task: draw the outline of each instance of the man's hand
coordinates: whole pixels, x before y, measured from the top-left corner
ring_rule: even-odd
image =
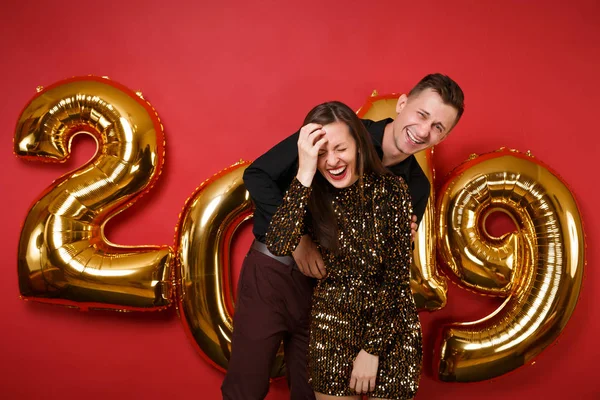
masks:
[[[410,223],[411,229],[411,236],[413,241],[414,241],[416,237],[416,233],[418,226],[416,222],[417,222],[417,217],[416,215],[412,215],[411,220],[411,225]]]
[[[363,393],[372,392],[375,388],[379,357],[366,352],[367,351],[361,349],[353,363],[353,368],[350,383],[350,388],[354,390],[358,393]]]
[[[304,275],[315,278],[321,279],[325,277],[326,273],[321,253],[312,239],[307,233],[301,237],[300,242],[292,254],[295,261],[299,269]]]

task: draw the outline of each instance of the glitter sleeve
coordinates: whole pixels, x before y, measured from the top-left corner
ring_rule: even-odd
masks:
[[[376,301],[371,321],[367,325],[367,330],[364,337],[363,349],[371,354],[379,355],[391,341],[393,334],[403,329],[401,325],[408,322],[398,318],[403,314],[402,310],[407,307],[405,302],[413,301],[409,284],[410,280],[411,246],[410,217],[412,213],[411,201],[407,186],[401,178],[386,176],[381,187],[377,190],[376,199],[379,206],[376,210],[376,220],[380,222],[384,228],[379,236],[380,243],[383,254],[383,271],[381,283],[377,290]]]
[[[266,244],[269,250],[275,255],[280,256],[291,255],[297,246],[304,231],[304,221],[307,210],[308,201],[311,191],[311,187],[306,187],[299,182],[295,177],[288,190],[284,195],[282,203],[278,208],[271,220],[266,236]]]

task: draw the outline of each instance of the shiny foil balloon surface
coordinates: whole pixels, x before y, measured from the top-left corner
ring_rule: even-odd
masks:
[[[435,248],[434,207],[435,202],[434,189],[433,148],[416,154],[416,159],[430,181],[431,187],[430,196],[422,219],[418,228],[414,243],[413,259],[411,269],[411,288],[418,310],[434,311],[444,307],[447,300],[447,282],[436,270]],[[375,92],[357,112],[359,117],[376,121],[388,118],[395,118],[397,114],[395,109],[399,94],[378,96]]]
[[[528,363],[558,337],[572,314],[581,288],[585,258],[585,244],[581,218],[575,199],[564,183],[546,167],[532,157],[510,150],[502,149],[496,152],[474,157],[456,169],[441,190],[438,205],[438,251],[451,276],[459,285],[481,294],[506,296],[506,300],[495,312],[479,321],[453,324],[444,327],[441,333],[441,347],[436,349],[439,362],[439,378],[444,381],[471,382],[491,379]],[[496,210],[508,214],[517,225],[519,231],[496,238],[487,232],[485,219]]]
[[[39,92],[26,107],[19,117],[14,138],[14,151],[19,158],[63,163],[69,157],[72,138],[81,132],[95,137],[98,149],[93,159],[75,171],[59,178],[39,196],[31,208],[22,227],[18,251],[18,275],[20,291],[23,298],[84,308],[102,308],[124,310],[153,310],[165,308],[170,304],[172,287],[170,271],[173,252],[169,246],[119,246],[111,243],[104,237],[103,227],[110,218],[128,207],[154,184],[160,172],[164,159],[164,133],[156,112],[143,98],[125,87],[105,78],[87,76],[61,81]]]
[[[240,162],[216,174],[201,185],[188,200],[179,219],[176,238],[178,268],[176,270],[178,293],[178,308],[185,330],[202,355],[206,356],[211,363],[221,370],[226,370],[231,350],[233,302],[230,259],[232,236],[244,221],[252,217],[253,207],[249,194],[246,190],[242,180],[243,172],[250,163]],[[283,355],[280,350],[271,373],[273,377],[281,376],[283,372]]]

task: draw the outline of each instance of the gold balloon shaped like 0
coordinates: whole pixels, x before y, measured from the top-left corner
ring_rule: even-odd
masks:
[[[250,163],[241,161],[218,173],[200,185],[187,201],[180,216],[176,232],[176,253],[177,257],[176,284],[178,291],[178,311],[187,335],[191,339],[199,353],[212,365],[223,371],[227,369],[231,351],[233,300],[230,254],[233,235],[243,222],[251,218],[253,214],[253,206],[249,195],[243,183],[243,172]],[[282,351],[280,349],[270,376],[275,377],[282,376],[284,372]]]
[[[78,169],[55,180],[33,204],[23,225],[18,250],[18,275],[20,292],[24,299],[67,305],[84,309],[99,308],[123,310],[157,310],[170,306],[172,290],[171,263],[174,251],[168,246],[119,246],[109,242],[102,232],[108,219],[127,208],[151,188],[159,176],[164,160],[164,133],[155,109],[139,95],[117,83],[105,78],[89,76],[66,79],[40,91],[25,108],[18,119],[14,140],[14,152],[20,158],[62,163],[69,157],[73,137],[81,133],[92,135],[99,148],[92,159]]]
[[[426,208],[414,241],[413,259],[411,267],[411,279],[410,284],[416,305],[419,310],[435,311],[445,307],[447,300],[447,284],[445,278],[439,274],[436,267],[435,230],[435,220],[434,216],[435,196],[434,189],[435,171],[433,165],[433,148],[415,154],[416,159],[429,180],[431,186],[430,193]],[[396,118],[396,106],[399,94],[379,95],[374,91],[372,95],[359,110],[356,114],[361,118],[377,121],[389,118]]]
[[[496,152],[474,157],[453,171],[441,190],[438,206],[438,253],[450,276],[461,286],[484,295],[506,296],[504,303],[492,314],[478,321],[446,325],[442,330],[436,355],[439,378],[443,381],[470,382],[486,380],[499,376],[528,363],[559,336],[573,312],[581,287],[585,262],[585,241],[581,218],[575,198],[560,178],[534,158],[511,150],[501,149]],[[497,237],[490,235],[486,228],[486,220],[490,214],[500,211],[510,216],[518,228],[518,232]]]

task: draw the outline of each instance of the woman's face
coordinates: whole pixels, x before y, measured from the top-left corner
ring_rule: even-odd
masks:
[[[346,124],[342,122],[336,122],[325,125],[322,129],[326,132],[325,137],[327,141],[320,150],[318,158],[317,167],[319,171],[331,185],[337,188],[345,188],[354,184],[358,180],[357,167],[357,148],[355,140],[352,137]]]

